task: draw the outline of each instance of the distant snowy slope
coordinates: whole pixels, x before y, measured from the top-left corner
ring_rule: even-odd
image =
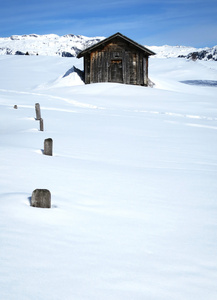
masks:
[[[194,47],[178,46],[162,45],[164,46],[145,46],[156,53],[156,57],[160,58],[164,58],[177,57],[181,55],[186,55],[192,52],[200,50],[201,49],[194,48]]]
[[[175,58],[175,57],[191,59],[196,60],[198,60],[196,59],[208,61],[206,60],[212,60],[216,61],[217,59],[217,45],[212,48],[207,48],[209,47],[203,48],[198,48],[183,46],[174,46],[164,45],[162,46],[147,46],[148,48],[156,53],[155,57],[162,58]]]
[[[31,55],[59,56],[76,56],[78,52],[79,52],[85,48],[90,46],[98,42],[105,37],[95,37],[93,38],[80,35],[76,35],[70,34],[63,36],[59,36],[54,34],[42,35],[32,34],[30,35],[14,35],[10,37],[6,38],[0,38],[0,55],[19,55],[26,54],[27,52]]]

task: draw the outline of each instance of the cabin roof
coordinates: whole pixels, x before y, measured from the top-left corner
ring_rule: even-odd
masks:
[[[127,37],[118,32],[117,33],[93,45],[78,53],[77,58],[81,58],[82,57],[86,54],[91,52],[97,48],[104,45],[111,40],[117,37],[118,37],[133,45],[135,47],[141,50],[146,53],[146,55],[150,56],[151,55],[155,55],[155,53],[154,52],[139,44]]]

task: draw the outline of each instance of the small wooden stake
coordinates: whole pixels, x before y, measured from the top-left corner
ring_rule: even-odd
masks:
[[[52,156],[53,152],[53,140],[50,138],[46,139],[44,141],[44,155],[47,155]]]
[[[16,105],[14,105],[14,109],[18,109],[18,106]]]
[[[43,119],[41,117],[39,123],[40,121],[40,131],[44,131]]]
[[[36,103],[35,106],[36,116],[36,120],[40,120],[41,118],[40,104],[38,103]]]

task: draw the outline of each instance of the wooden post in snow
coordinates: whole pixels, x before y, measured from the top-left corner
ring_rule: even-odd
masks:
[[[35,207],[46,208],[51,208],[51,194],[49,190],[45,189],[35,189],[32,194],[31,201],[31,206]]]
[[[39,121],[40,123],[40,131],[44,131],[44,127],[43,120],[41,117]]]
[[[35,106],[36,116],[36,120],[40,120],[41,118],[40,104],[38,103],[36,103]]]
[[[46,139],[44,141],[44,155],[47,155],[52,156],[53,152],[53,140],[50,138]]]

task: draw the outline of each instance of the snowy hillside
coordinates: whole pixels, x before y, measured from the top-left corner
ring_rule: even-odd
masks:
[[[64,57],[74,57],[82,50],[105,38],[103,37],[87,37],[79,35],[73,35],[71,34],[63,36],[59,36],[54,34],[42,35],[30,34],[32,35],[21,35],[23,36],[16,35],[6,38],[0,38],[0,55],[22,55],[27,53],[31,55],[63,56]],[[166,45],[162,46],[145,46],[156,53],[156,57],[161,58],[184,57],[188,58],[192,58],[190,53],[201,53],[196,55],[196,59],[211,60],[217,60],[217,46],[210,49],[209,48],[199,49],[191,47],[179,46],[173,46]]]
[[[82,68],[82,61],[75,58],[67,59],[56,56],[6,56],[0,56],[0,256],[0,299],[9,300],[145,300],[215,300],[217,293],[217,197],[217,109],[216,92],[217,64],[213,61],[194,61],[182,59],[150,58],[150,78],[155,84],[155,88],[149,88],[111,83],[84,85],[71,66]],[[37,188],[49,189],[51,193],[51,209],[34,208],[30,206],[32,192]],[[45,132],[39,131],[39,122],[35,120],[35,103],[40,103]],[[48,137],[53,139],[53,156],[43,156],[44,142]]]

